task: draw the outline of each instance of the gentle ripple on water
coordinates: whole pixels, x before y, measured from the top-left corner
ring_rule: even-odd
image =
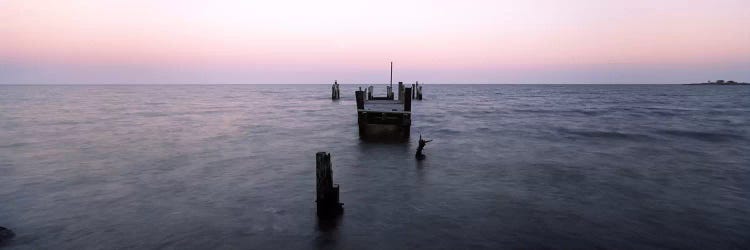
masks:
[[[386,249],[609,248],[750,248],[750,88],[739,86],[616,85],[425,85],[425,100],[413,102],[413,138],[420,132],[434,141],[426,147],[427,161],[414,161],[415,143],[397,144],[366,143],[358,140],[352,85],[342,85],[342,101],[329,101],[329,85],[169,85],[161,86],[0,86],[0,225],[14,230],[17,235],[7,249],[71,249],[170,248],[193,249],[238,247],[256,249]],[[340,184],[346,214],[340,220],[322,230],[314,215],[314,154],[319,150],[333,153],[334,181]]]

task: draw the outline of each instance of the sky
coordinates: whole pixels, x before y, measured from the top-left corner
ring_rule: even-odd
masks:
[[[0,84],[185,84],[316,83],[372,84],[389,83],[389,62],[394,61],[394,81],[436,83],[684,83],[721,79],[750,82],[750,0],[539,0],[515,1],[495,0],[425,1],[393,0],[363,1],[215,0],[211,1],[169,0],[0,0]]]

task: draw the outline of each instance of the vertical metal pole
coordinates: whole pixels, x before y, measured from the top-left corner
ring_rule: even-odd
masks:
[[[390,85],[392,89],[392,84],[393,68],[393,63],[391,60],[390,69]]]

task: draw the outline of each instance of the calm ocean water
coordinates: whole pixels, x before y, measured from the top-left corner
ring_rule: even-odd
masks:
[[[259,249],[414,249],[579,248],[670,248],[703,249],[750,248],[750,86],[605,85],[424,85],[425,100],[413,102],[412,142],[404,144],[365,143],[358,139],[353,85],[342,85],[342,101],[330,101],[330,85],[208,85],[200,86],[0,86],[0,225],[14,230],[17,235],[5,249],[199,249],[222,248]],[[332,153],[335,183],[340,183],[345,212],[341,219],[328,225],[319,224],[315,215],[315,154],[318,150]],[[433,141],[426,148],[427,160],[417,163],[413,157],[419,132]],[[375,86],[379,96],[385,87]]]

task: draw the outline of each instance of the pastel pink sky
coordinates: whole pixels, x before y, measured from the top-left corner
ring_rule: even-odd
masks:
[[[509,1],[391,1],[266,1],[78,0],[61,1],[55,0],[0,0],[0,84],[29,83],[328,83],[335,79],[345,83],[387,83],[389,61],[396,63],[395,80],[409,82],[417,80],[429,83],[680,83],[721,79],[750,81],[750,0],[651,1],[551,0]]]

